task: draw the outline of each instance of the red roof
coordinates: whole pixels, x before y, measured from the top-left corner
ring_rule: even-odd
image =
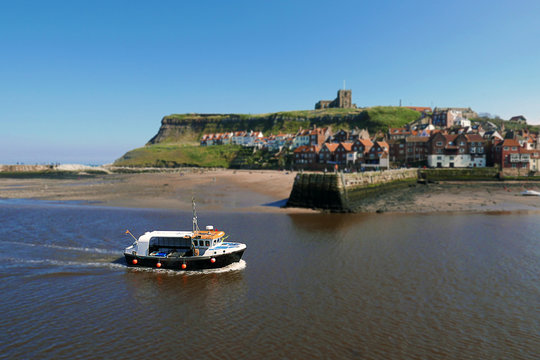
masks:
[[[314,145],[304,145],[299,147],[294,150],[294,153],[318,153],[319,151],[319,147]]]
[[[518,147],[520,146],[519,142],[515,139],[505,139],[502,143],[501,145],[504,146],[508,146],[512,147],[516,146]]]
[[[326,143],[321,147],[325,148],[324,147],[328,148],[328,149],[331,153],[335,152],[335,151],[339,145],[340,144],[334,143]]]
[[[427,142],[429,141],[429,138],[424,136],[410,136],[405,139],[406,143]]]
[[[364,147],[368,148],[372,146],[373,146],[373,142],[371,140],[365,139],[357,139],[359,140],[355,140],[361,143],[361,144],[365,146]]]
[[[423,111],[431,112],[432,110],[432,108],[430,107],[423,107],[409,106],[405,106],[405,108],[411,109],[420,112],[425,112]]]
[[[385,141],[377,141],[377,143],[379,146],[379,147],[387,149],[389,148],[388,142],[387,144]]]

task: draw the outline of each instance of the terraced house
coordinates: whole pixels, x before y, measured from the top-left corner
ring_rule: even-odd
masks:
[[[540,167],[540,149],[533,148],[529,149],[525,146],[521,146],[518,140],[514,139],[504,139],[506,140],[499,141],[495,143],[492,149],[492,155],[494,163],[495,164],[500,166],[501,170],[505,171],[506,170],[539,171]]]
[[[294,150],[293,155],[294,153],[294,164],[303,168],[310,168],[319,162],[318,161],[319,147],[315,145],[302,145]]]
[[[429,137],[425,136],[410,136],[405,139],[406,148],[405,157],[405,162],[407,163],[422,162],[427,160],[428,152],[428,147]]]
[[[356,139],[352,145],[352,151],[348,154],[347,161],[349,163],[355,164],[359,163],[363,163],[365,158],[365,154],[369,152],[369,151],[373,145],[372,141],[368,139]]]
[[[428,145],[427,163],[429,167],[486,167],[486,156],[484,143],[484,139],[478,134],[443,134],[439,132],[431,136]]]
[[[335,164],[336,162],[335,152],[339,144],[335,143],[324,143],[321,148],[319,154],[319,163],[324,164]]]
[[[328,127],[324,128],[319,128],[315,127],[312,129],[300,129],[294,138],[292,145],[293,149],[301,146],[312,145],[321,146],[331,135],[331,128]]]

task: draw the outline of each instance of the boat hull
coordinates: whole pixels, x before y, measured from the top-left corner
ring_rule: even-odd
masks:
[[[157,268],[182,271],[200,270],[221,268],[240,261],[245,250],[243,249],[238,251],[220,255],[210,256],[173,257],[143,256],[139,256],[127,253],[124,254],[128,266],[133,267],[140,267]]]

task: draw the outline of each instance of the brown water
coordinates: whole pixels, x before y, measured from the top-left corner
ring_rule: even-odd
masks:
[[[328,358],[353,359],[536,359],[540,358],[540,214],[530,213],[510,214],[368,215],[199,213],[200,225],[212,224],[249,246],[242,262],[222,271],[204,273],[132,270],[121,259],[121,250],[132,242],[123,234],[127,227],[135,234],[154,229],[189,229],[192,221],[188,212],[124,209],[34,202],[0,201],[0,330],[0,358],[13,359],[110,358],[199,359],[203,358],[280,359]]]

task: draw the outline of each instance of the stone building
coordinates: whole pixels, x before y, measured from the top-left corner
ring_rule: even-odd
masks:
[[[439,127],[448,128],[453,126],[455,121],[459,118],[463,118],[468,119],[473,118],[477,118],[479,115],[470,108],[434,108],[432,116],[432,125]]]
[[[514,116],[508,120],[512,123],[525,124],[527,123],[527,119],[522,115],[518,115],[520,116]]]
[[[337,94],[337,98],[332,101],[328,100],[321,100],[315,104],[315,109],[338,108],[357,108],[356,104],[352,104],[352,90],[338,90]]]

